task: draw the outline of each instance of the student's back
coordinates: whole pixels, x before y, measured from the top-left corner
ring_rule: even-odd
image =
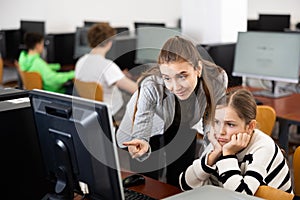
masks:
[[[24,40],[28,51],[22,51],[20,55],[19,60],[20,69],[23,71],[33,72],[37,72],[41,75],[43,83],[43,89],[45,90],[62,93],[67,92],[63,85],[68,81],[74,78],[74,71],[64,72],[57,72],[60,68],[60,64],[49,64],[40,57],[40,55],[43,51],[44,47],[44,43],[43,36],[37,33],[26,33]]]

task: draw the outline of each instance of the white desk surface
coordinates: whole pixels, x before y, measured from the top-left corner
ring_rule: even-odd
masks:
[[[208,199],[217,200],[261,200],[261,198],[236,192],[226,189],[223,188],[210,185],[206,185],[204,186],[180,193],[176,195],[165,198],[164,200],[185,200],[183,199],[192,200],[204,200]]]

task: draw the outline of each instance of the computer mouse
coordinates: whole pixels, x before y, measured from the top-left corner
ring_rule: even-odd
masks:
[[[140,184],[145,184],[145,177],[143,175],[139,174],[132,174],[134,175],[127,176],[127,177],[123,179],[123,185],[125,188],[133,186],[142,185]]]

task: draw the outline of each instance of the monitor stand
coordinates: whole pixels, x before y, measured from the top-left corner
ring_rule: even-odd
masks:
[[[254,91],[252,92],[254,96],[260,96],[272,98],[279,98],[291,95],[293,93],[289,91],[285,91],[278,87],[275,81],[272,81],[272,88],[271,92],[270,90],[264,90]]]

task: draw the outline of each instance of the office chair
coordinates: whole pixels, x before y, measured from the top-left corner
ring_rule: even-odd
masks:
[[[3,60],[0,56],[0,83],[2,86],[3,80]]]
[[[281,190],[279,189],[264,185],[262,185],[261,187],[260,185],[254,196],[269,200],[294,200],[292,199],[296,196],[295,195]]]
[[[87,82],[76,79],[75,78],[74,84],[76,91],[80,97],[81,97],[85,98],[99,101],[103,101],[103,89],[100,83],[94,82]]]
[[[23,71],[21,70],[19,65],[17,61],[15,61],[15,65],[21,78],[23,86],[23,89],[29,90],[36,89],[43,89],[42,79],[41,75],[37,72],[29,72]]]
[[[4,70],[4,62],[1,56],[0,57],[0,83],[1,87],[16,87],[17,85],[17,81],[13,80],[11,81],[3,82]]]
[[[264,105],[257,105],[257,109],[256,120],[258,124],[257,127],[259,129],[270,136],[272,136],[272,132],[275,125],[276,119],[276,113],[274,109],[270,106]]]
[[[293,157],[293,167],[294,173],[293,171],[294,177],[294,193],[298,196],[300,196],[300,146],[298,146],[295,151]]]

